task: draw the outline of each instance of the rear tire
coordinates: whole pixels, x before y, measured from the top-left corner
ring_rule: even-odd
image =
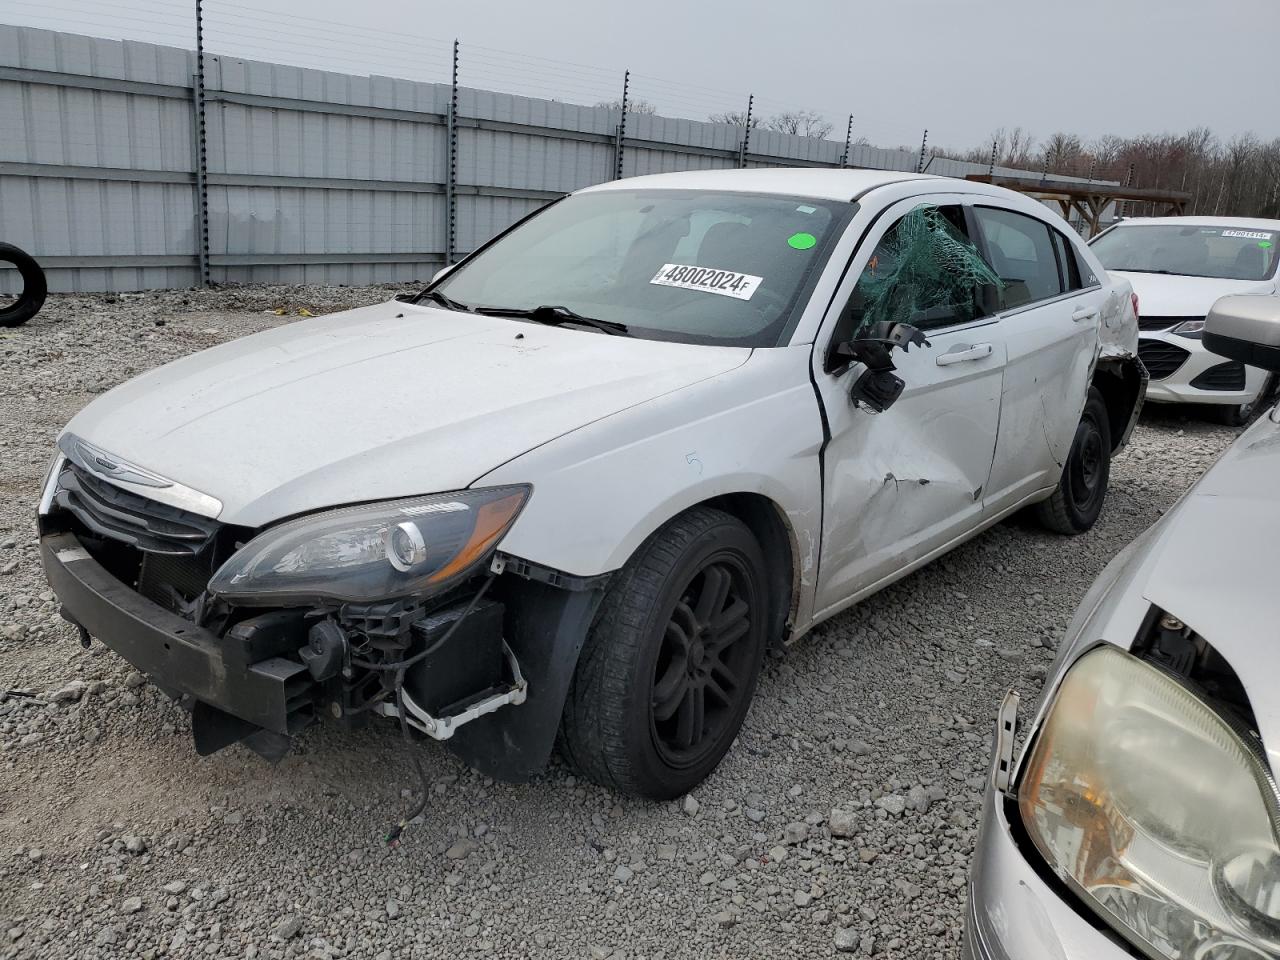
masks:
[[[675,519],[647,540],[612,582],[585,643],[565,705],[560,733],[561,753],[581,774],[609,788],[653,799],[669,799],[686,793],[712,773],[734,740],[750,706],[765,650],[769,617],[764,558],[758,542],[743,522],[719,510],[699,506]]]
[[[0,243],[0,262],[12,263],[16,267],[23,282],[22,295],[10,306],[0,311],[0,327],[17,327],[36,315],[46,299],[47,287],[44,271],[30,255],[12,244]]]
[[[1036,516],[1039,523],[1047,529],[1065,535],[1075,535],[1089,531],[1100,515],[1108,487],[1110,458],[1112,448],[1109,421],[1105,401],[1096,387],[1090,387],[1083,413],[1058,486],[1051,497],[1036,505]]]

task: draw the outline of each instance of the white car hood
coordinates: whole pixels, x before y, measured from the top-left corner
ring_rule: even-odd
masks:
[[[1140,317],[1204,317],[1214,302],[1223,296],[1237,294],[1267,294],[1275,291],[1275,281],[1247,281],[1212,278],[1180,276],[1111,270],[1109,274],[1129,280],[1139,298]]]
[[[69,423],[66,430],[115,456],[220,500],[219,520],[254,527],[295,514],[337,505],[464,488],[502,463],[588,423],[742,365],[750,349],[657,342],[466,314],[393,301],[273,329],[178,360],[119,386],[90,404]]]

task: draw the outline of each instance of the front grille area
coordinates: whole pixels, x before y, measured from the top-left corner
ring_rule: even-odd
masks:
[[[59,507],[68,511],[93,534],[132,545],[145,553],[194,558],[209,545],[220,527],[216,521],[142,497],[100,479],[71,462],[60,476],[54,500]]]
[[[1204,320],[1203,316],[1198,317],[1192,316],[1139,316],[1139,331],[1153,331],[1166,330],[1180,323],[1193,320]]]
[[[1176,372],[1183,364],[1189,356],[1189,351],[1175,345],[1152,339],[1140,339],[1138,351],[1140,359],[1147,369],[1152,381],[1164,379]]]
[[[1245,388],[1246,376],[1244,365],[1236,361],[1231,361],[1218,364],[1205,370],[1191,381],[1191,386],[1199,389],[1211,391],[1241,391]]]

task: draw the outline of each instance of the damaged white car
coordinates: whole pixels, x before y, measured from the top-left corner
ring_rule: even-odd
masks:
[[[660,175],[587,188],[545,208],[489,243],[415,297],[276,328],[178,361],[116,388],[84,409],[62,433],[39,508],[44,567],[67,617],[191,706],[197,750],[208,752],[237,741],[276,756],[296,732],[319,719],[352,724],[380,715],[443,741],[475,767],[500,778],[527,778],[543,768],[557,740],[570,763],[597,782],[650,798],[679,796],[712,772],[742,725],[767,646],[788,641],[1022,507],[1035,504],[1047,526],[1067,534],[1089,529],[1103,505],[1110,456],[1127,438],[1145,389],[1130,285],[1111,278],[1061,219],[1033,200],[987,185],[886,172],[747,170]]]

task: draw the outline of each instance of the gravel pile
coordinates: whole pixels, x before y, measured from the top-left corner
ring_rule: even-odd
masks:
[[[377,958],[500,956],[619,958],[854,956],[949,959],[958,956],[966,868],[974,844],[994,706],[1008,685],[1036,694],[1075,603],[1106,561],[1165,510],[1234,437],[1231,430],[1169,415],[1148,419],[1115,467],[1104,521],[1089,535],[1066,541],[1017,522],[1003,525],[828,624],[767,667],[743,734],[714,777],[683,801],[656,805],[624,798],[579,780],[557,762],[539,782],[515,787],[479,777],[431,743],[422,746],[432,781],[429,806],[395,851],[382,844],[414,781],[403,744],[390,722],[354,734],[313,727],[276,767],[237,747],[203,760],[194,755],[186,715],[101,644],[82,650],[40,575],[32,516],[41,478],[60,425],[97,393],[155,364],[296,317],[386,299],[394,289],[272,288],[109,296],[55,296],[29,326],[0,333],[0,692],[0,957]]]

